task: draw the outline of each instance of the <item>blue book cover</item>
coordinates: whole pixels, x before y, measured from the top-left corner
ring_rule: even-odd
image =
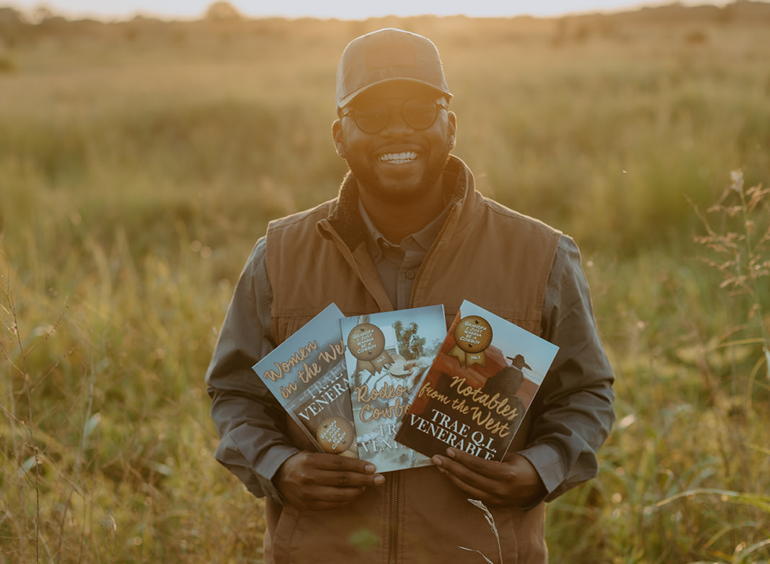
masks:
[[[462,304],[431,367],[407,412],[397,435],[397,441],[429,456],[444,453],[449,446],[488,460],[502,460],[557,353],[558,347],[485,309],[466,300]]]
[[[357,458],[355,430],[344,356],[344,348],[340,333],[340,321],[344,316],[337,306],[332,303],[257,363],[252,368],[286,411],[305,433],[319,451]]]
[[[358,446],[359,457],[373,463],[380,473],[431,464],[429,459],[413,450],[395,442],[397,427],[447,333],[443,306],[438,305],[350,317],[342,320],[342,339],[346,346],[345,353]]]

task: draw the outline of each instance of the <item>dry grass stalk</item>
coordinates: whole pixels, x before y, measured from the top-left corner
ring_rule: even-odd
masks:
[[[491,512],[482,501],[468,498],[467,501],[482,511],[483,515],[495,537],[498,549],[498,563],[503,564],[502,549],[499,535],[494,518]],[[457,547],[466,551],[478,553],[488,564],[495,564],[492,560],[487,557],[484,553],[479,550],[461,546]]]
[[[767,327],[765,310],[762,300],[762,280],[770,276],[770,214],[767,208],[770,201],[770,188],[764,188],[761,183],[745,189],[743,171],[738,170],[731,172],[731,182],[717,202],[707,210],[707,214],[716,215],[723,227],[717,229],[705,214],[697,212],[708,234],[696,237],[696,241],[712,251],[713,257],[702,259],[722,274],[720,287],[728,290],[732,296],[744,296],[749,300],[748,319],[754,322],[761,342],[763,355],[755,366],[754,374],[765,362],[767,379],[770,379],[770,332]]]

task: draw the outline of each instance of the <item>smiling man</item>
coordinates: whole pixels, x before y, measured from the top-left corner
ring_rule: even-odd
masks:
[[[266,235],[257,242],[238,282],[206,377],[215,421],[222,439],[215,455],[257,496],[266,496],[265,561],[278,563],[331,562],[414,563],[479,562],[478,550],[493,560],[500,555],[507,562],[545,562],[544,503],[597,474],[596,452],[613,424],[612,373],[601,346],[592,315],[589,294],[574,241],[557,230],[485,198],[475,188],[472,172],[452,151],[458,126],[436,45],[423,36],[396,29],[383,29],[354,39],[343,52],[337,72],[337,119],[332,126],[334,146],[350,168],[335,199],[303,212],[271,222]],[[561,349],[503,462],[486,461],[452,449],[433,459],[433,466],[381,474],[368,462],[315,452],[249,368],[326,306],[334,301],[347,316],[442,303],[450,320],[466,298],[557,344]],[[481,513],[467,499],[481,499],[491,508],[500,537],[499,545]]]
[[[439,215],[445,204],[441,180],[449,152],[454,145],[456,126],[455,114],[447,110],[450,93],[419,82],[394,80],[372,86],[358,95],[339,111],[341,118],[333,123],[333,135],[338,154],[345,159],[360,188],[359,193],[360,202],[375,224],[383,227],[383,233],[389,241],[399,241],[408,234],[417,232],[430,220]]]

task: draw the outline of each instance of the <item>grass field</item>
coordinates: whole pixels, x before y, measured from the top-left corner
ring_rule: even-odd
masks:
[[[615,368],[618,424],[602,452],[600,476],[549,505],[548,538],[553,563],[767,562],[770,558],[770,374],[766,359],[770,321],[770,198],[748,188],[770,183],[770,7],[745,1],[722,8],[665,8],[615,16],[497,20],[428,17],[347,22],[335,21],[68,22],[53,18],[31,26],[0,17],[0,485],[0,562],[260,562],[263,509],[211,456],[217,443],[202,379],[237,274],[268,220],[333,197],[345,168],[330,145],[335,64],[343,45],[357,34],[391,24],[432,36],[442,52],[459,120],[458,153],[473,169],[482,192],[571,233],[580,242],[600,330]],[[732,183],[721,206],[706,212]],[[710,235],[698,213],[714,227]],[[742,169],[744,183],[730,176]]]

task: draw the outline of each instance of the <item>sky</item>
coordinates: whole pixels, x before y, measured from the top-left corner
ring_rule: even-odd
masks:
[[[231,4],[243,14],[251,17],[281,16],[290,18],[307,16],[324,18],[357,19],[389,15],[406,16],[426,14],[445,15],[463,14],[470,16],[507,16],[520,15],[549,16],[571,13],[633,9],[643,5],[671,4],[674,0],[654,1],[626,0],[456,0],[392,0],[374,3],[345,0],[284,0],[280,2],[267,2],[263,0],[230,0]],[[57,13],[69,17],[93,17],[103,19],[121,19],[130,18],[137,14],[169,18],[198,18],[214,0],[168,0],[161,2],[154,0],[56,0],[42,2],[38,0],[0,0],[0,5],[10,5],[27,12],[43,4]],[[725,1],[684,1],[683,4],[725,4]]]

